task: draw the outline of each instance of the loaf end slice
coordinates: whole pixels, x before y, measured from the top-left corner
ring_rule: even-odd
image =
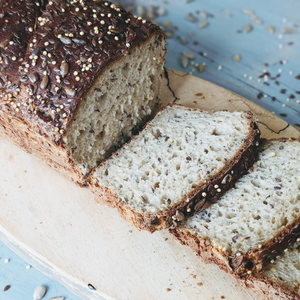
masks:
[[[84,185],[91,170],[129,139],[134,131],[138,131],[159,109],[159,94],[165,59],[165,35],[160,27],[140,18],[135,17],[120,6],[106,1],[85,0],[68,5],[68,1],[49,1],[46,9],[38,20],[28,46],[25,58],[20,70],[22,75],[20,84],[10,85],[6,82],[0,93],[0,135],[41,158],[57,170],[80,185]]]
[[[182,244],[190,246],[206,263],[214,263],[224,270],[242,277],[257,273],[260,271],[300,237],[300,217],[299,213],[300,187],[300,159],[299,155],[300,145],[300,140],[294,139],[279,139],[281,140],[264,141],[261,146],[258,160],[246,175],[239,179],[235,186],[224,195],[219,202],[188,219],[177,228],[170,231]]]
[[[148,123],[142,132],[111,157],[94,170],[89,178],[90,187],[95,194],[97,202],[106,203],[118,209],[122,217],[141,230],[147,230],[151,232],[176,225],[197,211],[205,209],[218,200],[223,193],[231,187],[240,176],[246,172],[256,159],[259,142],[259,132],[254,116],[249,112],[236,112],[232,113],[227,111],[209,112],[176,105],[171,105],[160,111],[154,119]]]
[[[261,273],[245,277],[241,282],[243,286],[253,289],[256,294],[262,299],[269,300],[279,300],[283,299],[296,300],[300,299],[300,246],[299,242],[298,242],[288,248],[286,248],[283,254],[271,264],[268,265]]]

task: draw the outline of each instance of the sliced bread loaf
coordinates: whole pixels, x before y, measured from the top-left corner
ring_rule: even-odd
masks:
[[[299,241],[292,246],[292,247],[285,249],[284,253],[281,257],[270,264],[263,270],[263,272],[254,276],[247,276],[244,281],[243,285],[254,290],[258,295],[261,299],[268,300],[282,300],[280,299],[299,300],[300,298],[300,255],[299,251],[300,247]]]
[[[299,212],[300,188],[300,140],[290,139],[280,139],[282,140],[264,141],[260,150],[259,159],[250,170],[248,174],[239,179],[235,186],[225,194],[219,202],[190,218],[179,227],[171,230],[175,237],[183,244],[189,245],[206,262],[216,263],[224,270],[243,276],[260,271],[263,267],[270,263],[300,236],[300,216]]]
[[[226,111],[210,112],[174,105],[170,105],[162,111],[150,122],[140,134],[133,139],[112,157],[100,165],[89,177],[89,183],[99,202],[107,203],[117,208],[124,218],[138,228],[147,230],[151,232],[165,228],[182,220],[196,211],[206,208],[219,199],[222,194],[231,187],[238,178],[252,165],[256,158],[259,141],[259,133],[254,116],[249,112],[230,112]]]

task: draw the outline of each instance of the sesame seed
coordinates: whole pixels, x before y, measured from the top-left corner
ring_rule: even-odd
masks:
[[[80,77],[78,75],[75,79],[76,81],[80,81]]]
[[[76,13],[77,12],[80,10],[77,6],[75,9]]]
[[[98,43],[101,44],[104,42],[101,40],[99,40]]]
[[[216,189],[220,187],[218,185],[214,185],[215,190]]]
[[[88,21],[87,24],[88,26],[92,25],[92,22]]]
[[[107,16],[110,18],[112,16],[110,12]]]
[[[282,103],[282,107],[285,107],[287,105],[283,104]]]
[[[283,48],[283,44],[279,44],[278,48],[279,46],[279,49],[281,49]]]
[[[101,19],[100,24],[104,25],[106,23],[104,22],[106,21],[102,20]]]
[[[218,187],[217,192],[221,192],[221,189],[219,188]]]
[[[57,127],[55,127],[55,131],[58,132],[59,130],[59,128]]]
[[[247,274],[251,274],[252,272],[253,271],[249,270],[248,269]]]
[[[111,32],[109,31],[106,33],[109,35],[111,35]]]
[[[115,36],[115,40],[119,40],[118,36]]]
[[[31,27],[29,27],[28,30],[29,32],[33,32],[33,28]]]
[[[10,41],[9,44],[12,45],[15,43],[12,41]],[[32,46],[33,46],[33,45],[32,44]]]
[[[84,35],[84,32],[82,31],[81,30],[80,35]]]
[[[28,265],[27,264],[26,269],[30,269],[31,267],[31,265]],[[49,3],[51,6],[50,2]]]
[[[4,260],[4,263],[9,263],[10,260],[7,258]]]
[[[130,47],[130,43],[126,43],[126,47],[129,48]]]
[[[47,41],[43,44],[46,46],[50,45],[49,44],[49,42]]]
[[[56,63],[56,61],[52,61],[52,64],[55,65]]]
[[[287,98],[286,101],[289,101],[291,99]]]
[[[95,14],[92,15],[94,16],[92,17],[97,18],[97,15]]]
[[[78,75],[78,71],[74,71],[73,73],[76,77]]]
[[[206,197],[207,195],[204,191],[202,194],[203,197]]]
[[[272,264],[275,262],[273,258],[270,262]]]
[[[142,23],[146,23],[146,20],[143,20]]]
[[[14,55],[12,58],[13,62],[14,61],[17,59]]]
[[[249,80],[252,80],[252,76],[249,76]]]

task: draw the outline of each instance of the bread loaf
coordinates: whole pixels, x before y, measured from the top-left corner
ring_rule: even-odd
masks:
[[[154,120],[150,121],[143,131],[109,159],[102,163],[90,176],[89,182],[98,202],[106,203],[118,209],[122,217],[137,227],[151,232],[165,228],[178,222],[191,215],[196,211],[206,208],[218,200],[223,193],[231,187],[234,183],[255,161],[259,142],[259,132],[257,128],[255,119],[250,112],[210,112],[174,105],[168,107],[157,114]]]
[[[283,139],[263,142],[259,155],[259,159],[250,170],[248,174],[239,179],[233,188],[223,195],[219,202],[188,219],[177,228],[170,230],[181,243],[190,246],[206,262],[218,264],[224,270],[242,277],[260,271],[300,237],[299,201],[300,197],[300,159],[299,155],[300,145],[300,140],[292,139]]]
[[[117,5],[106,1],[83,0],[81,1],[49,1],[45,11],[37,20],[33,34],[29,41],[25,58],[20,71],[22,75],[17,84],[12,87],[6,82],[0,93],[0,134],[27,151],[40,157],[64,175],[80,185],[84,185],[89,172],[118,147],[131,137],[132,131],[142,125],[157,111],[159,104],[159,93],[162,76],[165,53],[165,35],[159,27],[133,15]]]

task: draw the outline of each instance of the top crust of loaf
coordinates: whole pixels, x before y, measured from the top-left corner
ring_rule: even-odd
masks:
[[[18,74],[19,76],[19,68],[22,64],[25,54],[28,42],[33,32],[36,18],[41,15],[41,8],[43,5],[43,1],[39,0],[28,0],[24,1],[10,0],[1,0],[0,3],[0,88],[3,88],[9,82],[19,81]]]
[[[89,185],[96,196],[96,200],[100,202],[105,203],[118,209],[122,217],[141,230],[147,230],[151,232],[172,226],[176,226],[183,219],[192,215],[196,211],[205,209],[218,200],[222,194],[230,188],[236,181],[243,174],[250,168],[256,159],[258,150],[260,133],[257,127],[256,121],[251,112],[243,112],[245,118],[249,119],[249,132],[245,139],[244,143],[231,160],[228,161],[225,166],[214,175],[207,178],[206,182],[201,182],[197,187],[193,189],[178,202],[171,207],[155,213],[142,213],[132,208],[121,201],[118,201],[116,192],[106,187],[102,187],[98,182],[96,172],[105,162],[104,162],[89,175]],[[216,192],[215,188],[210,188],[218,185],[223,188]],[[185,108],[189,110],[201,110],[199,109]],[[129,144],[138,137],[134,137],[128,144]],[[122,148],[113,155],[118,155]],[[181,106],[172,104],[175,108]],[[144,127],[145,131],[150,122]],[[229,178],[231,180],[224,180],[224,177]],[[205,192],[205,199],[203,196]]]
[[[47,8],[38,21],[36,30],[28,44],[27,53],[23,64],[21,92],[16,99],[11,99],[2,105],[2,109],[14,116],[21,118],[37,132],[51,139],[57,144],[63,144],[62,140],[80,103],[80,98],[88,92],[94,81],[98,77],[114,62],[129,54],[132,49],[145,43],[150,36],[157,35],[157,44],[166,36],[158,26],[134,16],[119,6],[106,1],[95,0],[85,0],[73,5],[67,1],[51,1]],[[157,60],[164,60],[164,57],[158,57]]]
[[[199,236],[198,234],[184,227],[174,229],[170,231],[182,244],[190,246],[205,262],[217,264],[222,269],[238,276],[244,277],[250,274],[259,272],[264,267],[271,261],[281,254],[283,250],[287,248],[295,242],[300,236],[300,216],[299,219],[291,220],[290,223],[268,240],[246,252],[229,253],[226,249],[220,248],[207,238]],[[274,140],[272,141],[283,143],[290,143],[295,142],[299,143],[300,139],[287,139],[283,138],[283,139]],[[264,141],[263,145],[268,142],[269,141]]]

